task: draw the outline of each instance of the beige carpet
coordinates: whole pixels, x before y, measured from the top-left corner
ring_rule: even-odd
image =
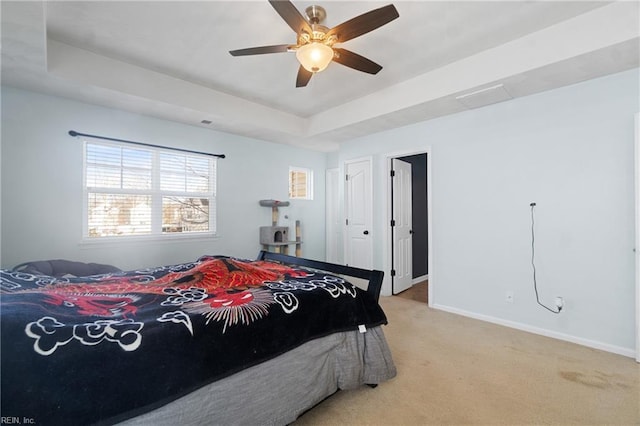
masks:
[[[356,390],[339,392],[298,419],[295,425],[414,425],[437,424],[551,424],[555,425],[576,424],[640,425],[640,366],[633,359],[432,309],[421,303],[397,297],[381,297],[381,303],[389,319],[385,332],[398,369],[398,376],[374,389],[363,387]]]

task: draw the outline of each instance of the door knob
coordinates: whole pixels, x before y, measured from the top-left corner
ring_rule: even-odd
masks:
[[[363,233],[364,235],[368,235],[369,233],[368,229],[367,231],[366,229]]]

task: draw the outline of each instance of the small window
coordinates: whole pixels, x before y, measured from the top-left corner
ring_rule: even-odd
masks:
[[[313,174],[311,170],[303,168],[294,167],[290,167],[289,172],[289,199],[300,199],[313,200]]]
[[[105,237],[162,236],[181,234],[216,234],[216,193],[216,160],[210,156],[188,153],[169,149],[132,147],[126,144],[95,142],[91,139],[85,141],[84,176],[84,238],[97,240]]]

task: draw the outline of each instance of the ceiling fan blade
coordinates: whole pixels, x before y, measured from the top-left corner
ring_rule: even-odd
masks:
[[[270,46],[265,46],[248,48],[229,51],[232,56],[239,56],[252,55],[265,54],[276,53],[287,52],[290,46],[291,45],[274,45]]]
[[[308,83],[313,75],[313,73],[307,70],[302,66],[300,66],[298,72],[296,82],[296,87],[305,87]]]
[[[377,74],[383,67],[376,63],[360,55],[348,50],[340,48],[334,48],[334,56],[333,61],[354,69],[360,71],[371,74]]]
[[[294,5],[289,0],[268,0],[271,5],[282,18],[293,30],[297,35],[304,31],[312,35],[312,30],[310,25]]]
[[[336,26],[328,31],[327,36],[335,35],[340,43],[350,40],[380,27],[399,17],[398,11],[392,4],[381,8],[372,10]]]

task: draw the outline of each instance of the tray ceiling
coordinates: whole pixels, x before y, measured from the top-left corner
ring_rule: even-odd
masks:
[[[295,43],[295,35],[267,1],[144,2],[106,1],[2,2],[2,83],[227,132],[326,151],[335,150],[339,143],[368,134],[483,105],[460,96],[498,85],[507,95],[506,99],[522,96],[639,66],[638,2],[485,2],[425,1],[393,2],[401,17],[374,31],[345,43],[344,47],[371,59],[385,67],[378,75],[367,75],[334,63],[313,78],[306,88],[294,87],[298,65],[293,52],[232,58],[228,50],[264,45]],[[327,11],[326,25],[330,27],[389,2],[347,1],[293,2],[302,13],[308,5],[321,4]],[[500,102],[504,96],[483,96]]]

